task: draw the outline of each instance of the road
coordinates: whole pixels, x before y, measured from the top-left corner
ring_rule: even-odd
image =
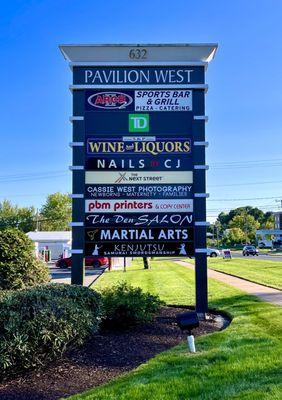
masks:
[[[240,253],[230,252],[232,253],[232,257],[235,258],[251,259],[262,260],[275,261],[282,262],[282,255],[279,256],[263,254],[259,254],[259,256],[245,256],[245,257]]]
[[[56,283],[70,283],[71,277],[71,270],[70,268],[66,269],[61,269],[56,267],[54,263],[48,265],[49,268],[52,281]],[[95,280],[104,272],[105,268],[102,267],[95,269],[92,268],[86,269],[85,274],[85,285],[87,286],[92,283],[91,282]]]

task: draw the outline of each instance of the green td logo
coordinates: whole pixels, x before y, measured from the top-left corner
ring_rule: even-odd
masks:
[[[129,114],[129,132],[149,132],[149,114]]]

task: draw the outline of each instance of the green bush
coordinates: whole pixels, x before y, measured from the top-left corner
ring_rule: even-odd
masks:
[[[22,289],[40,284],[48,282],[50,280],[48,266],[35,258],[34,243],[22,232],[16,229],[7,229],[0,232],[0,289],[4,290],[17,289]]]
[[[101,295],[93,290],[80,286],[57,284],[49,284],[27,289],[7,292],[5,296],[0,297],[0,377],[2,378],[12,373],[16,373],[37,366],[43,365],[50,361],[59,357],[66,349],[78,346],[92,333],[97,332],[101,311]]]
[[[103,310],[103,323],[105,327],[117,329],[143,323],[147,323],[151,321],[154,315],[159,309],[162,303],[158,296],[143,292],[141,288],[134,287],[124,282],[122,282],[115,286],[102,290]]]

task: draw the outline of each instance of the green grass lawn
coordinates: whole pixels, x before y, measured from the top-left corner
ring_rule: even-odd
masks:
[[[231,260],[224,260],[221,258],[208,258],[208,268],[228,273],[240,277],[245,278],[254,282],[270,286],[278,289],[282,289],[282,262],[276,261],[260,260],[253,258],[239,259],[234,258]]]
[[[282,329],[281,308],[265,303],[236,289],[210,279],[209,286],[210,307],[223,310],[232,315],[233,320],[230,326],[225,330],[197,338],[196,342],[197,354],[189,354],[185,343],[160,354],[131,372],[107,384],[79,395],[71,396],[72,400],[172,400],[206,400],[243,399],[278,400],[282,399],[281,374],[281,337]],[[105,273],[96,284],[100,288],[124,280],[151,292],[159,294],[162,299],[168,303],[181,304],[194,304],[194,275],[193,271],[168,261],[157,260],[152,262],[152,270],[143,270],[141,262],[137,262],[124,273],[122,271]]]

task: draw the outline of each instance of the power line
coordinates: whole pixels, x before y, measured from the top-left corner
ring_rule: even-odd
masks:
[[[14,194],[1,195],[0,198],[8,199],[6,198],[11,197],[34,197],[47,196],[51,193],[46,193],[42,194],[18,194],[12,195]]]
[[[265,159],[255,160],[237,161],[227,161],[213,163],[214,165],[233,164],[251,163],[255,163],[260,162],[258,163],[265,162],[282,162],[282,160],[281,158],[275,159],[275,158],[273,159]]]
[[[242,201],[257,200],[274,199],[280,198],[281,197],[282,199],[282,196],[280,196],[276,195],[278,196],[266,197],[261,197],[247,198],[243,198],[227,199],[211,199],[209,197],[207,201]]]
[[[279,181],[265,181],[255,182],[237,183],[223,184],[215,185],[211,185],[207,184],[208,187],[225,187],[232,186],[230,187],[237,186],[247,186],[252,185],[265,184],[282,183],[282,180],[277,180]]]

